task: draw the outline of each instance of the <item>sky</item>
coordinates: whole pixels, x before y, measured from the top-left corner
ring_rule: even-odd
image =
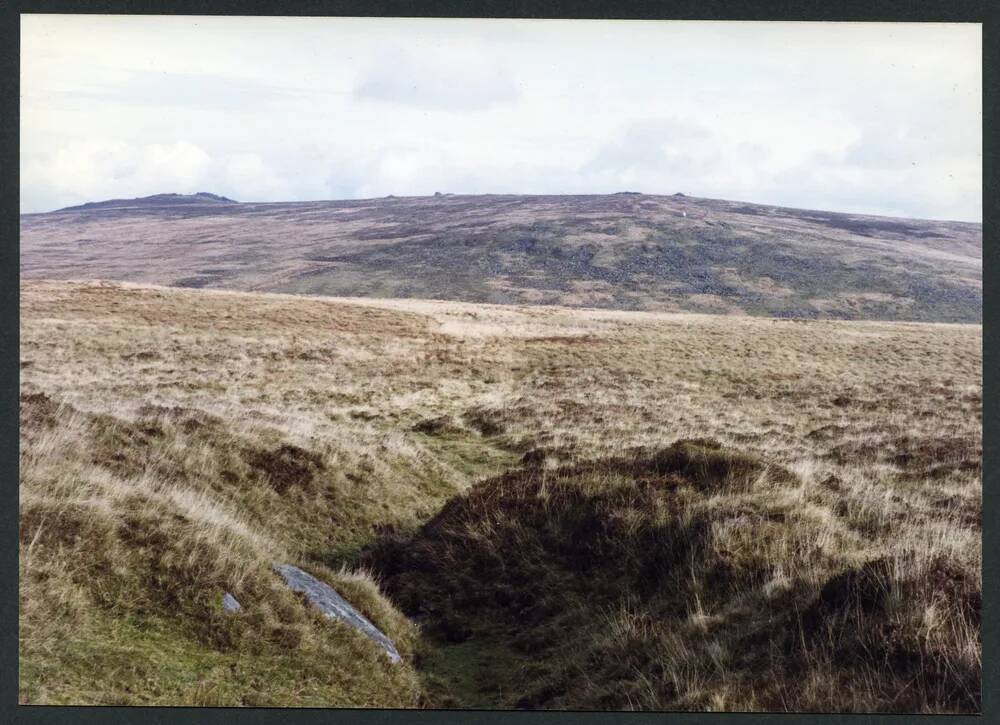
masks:
[[[101,199],[206,191],[245,201],[294,201],[460,193],[578,194],[629,191],[709,197],[814,209],[980,222],[982,138],[981,26],[974,24],[497,20],[21,15],[21,211],[36,212]]]

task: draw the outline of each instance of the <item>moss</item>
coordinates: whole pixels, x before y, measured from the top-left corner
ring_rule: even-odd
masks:
[[[530,657],[516,653],[502,637],[485,635],[472,640],[457,643],[431,639],[426,640],[418,656],[419,671],[425,694],[423,704],[431,708],[502,709],[514,707],[521,693],[529,686],[532,661]]]

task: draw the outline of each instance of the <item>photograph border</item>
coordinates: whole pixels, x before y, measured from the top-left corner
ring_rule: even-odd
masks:
[[[403,0],[293,0],[139,1],[117,0],[27,0],[9,2],[0,12],[0,194],[3,213],[0,219],[0,261],[2,308],[0,322],[0,478],[4,498],[0,512],[0,723],[220,723],[395,723],[522,722],[543,723],[661,723],[668,718],[685,723],[763,723],[779,718],[781,722],[907,723],[937,717],[894,714],[670,713],[618,713],[575,711],[492,711],[424,710],[48,706],[18,706],[18,505],[19,269],[19,14],[25,13],[419,17],[616,19],[958,22],[982,23],[983,81],[983,524],[983,645],[982,716],[948,715],[950,723],[978,722],[997,715],[1000,675],[996,660],[1000,620],[990,609],[997,600],[998,532],[998,405],[995,387],[1000,361],[1000,305],[997,294],[998,234],[997,138],[985,130],[997,128],[1000,46],[996,30],[996,8],[987,0],[944,0],[903,2],[884,0],[825,2],[818,0],[649,0],[524,2],[489,0],[431,0],[419,3]]]

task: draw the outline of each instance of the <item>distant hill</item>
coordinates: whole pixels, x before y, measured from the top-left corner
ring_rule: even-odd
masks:
[[[57,210],[61,212],[68,211],[107,209],[155,207],[200,204],[239,203],[226,197],[205,192],[199,192],[194,194],[187,194],[165,193],[131,199],[117,199],[95,202],[90,202],[80,205],[67,207]]]
[[[578,196],[461,195],[292,203],[240,203],[210,194],[168,195],[96,203],[21,218],[21,273],[28,278],[122,280],[181,286],[348,296],[425,298],[497,303],[555,304],[582,307],[763,315],[785,317],[980,322],[982,302],[982,226],[970,223],[903,219],[785,208],[686,196],[656,196],[633,193]]]

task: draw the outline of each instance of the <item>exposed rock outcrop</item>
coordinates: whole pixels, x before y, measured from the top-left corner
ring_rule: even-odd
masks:
[[[242,607],[232,594],[225,592],[222,599],[222,606],[224,611],[228,613],[235,613],[240,611]]]
[[[374,641],[385,651],[391,662],[396,663],[402,660],[394,643],[331,587],[304,571],[292,565],[276,563],[272,566],[276,572],[281,575],[289,587],[294,591],[303,593],[310,603],[328,617],[345,622]]]

